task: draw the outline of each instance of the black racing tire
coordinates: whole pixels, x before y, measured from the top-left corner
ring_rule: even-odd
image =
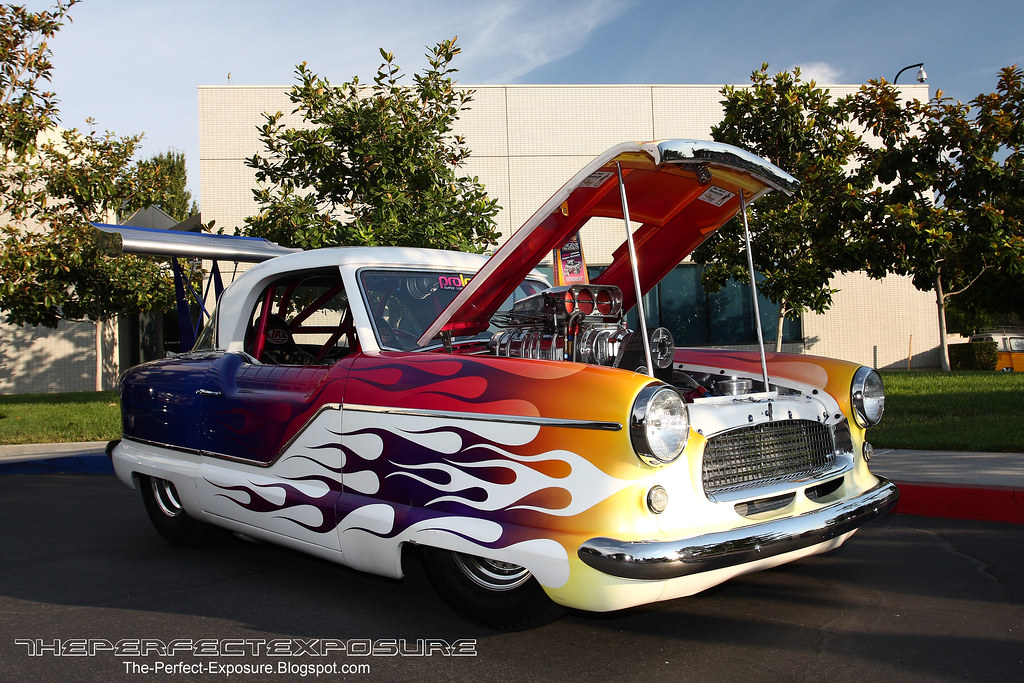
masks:
[[[551,600],[528,570],[520,566],[456,552],[427,547],[423,549],[422,558],[428,577],[436,591],[452,610],[467,620],[489,628],[505,631],[523,630],[554,621],[565,613],[565,609]]]
[[[168,480],[141,475],[137,479],[147,513],[152,523],[158,532],[165,540],[178,545],[194,547],[207,544],[211,539],[214,528],[189,516],[182,506],[174,485]]]

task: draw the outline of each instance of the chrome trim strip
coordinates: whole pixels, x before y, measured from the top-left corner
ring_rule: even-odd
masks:
[[[624,578],[646,580],[665,580],[742,564],[802,549],[837,538],[884,514],[895,506],[899,493],[895,485],[880,476],[878,484],[859,496],[801,515],[675,541],[623,541],[601,537],[583,542],[577,554],[585,564],[606,574]]]
[[[198,456],[202,456],[204,452],[197,449],[186,448],[152,440],[131,436],[124,436],[119,441],[125,441],[132,442],[143,445],[148,445]]]
[[[393,407],[345,404],[343,410],[348,411],[419,417],[442,418],[460,420],[494,422],[548,427],[608,431],[619,431],[623,428],[621,423],[606,421],[595,421],[560,418],[551,418],[479,413],[455,413],[448,411],[425,409],[410,409]]]
[[[135,437],[124,437],[123,440],[132,442],[144,445],[148,445],[182,453],[231,461],[259,468],[269,468],[279,459],[280,453],[276,455],[271,461],[267,462],[252,460],[214,452],[177,446],[161,442]]]

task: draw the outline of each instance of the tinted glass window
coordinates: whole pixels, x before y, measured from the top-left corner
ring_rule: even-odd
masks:
[[[472,274],[448,271],[364,270],[359,273],[360,285],[380,348],[410,350],[417,348],[417,340],[472,278]],[[542,290],[543,283],[529,280],[522,283],[502,306],[503,310],[509,309],[514,301]]]

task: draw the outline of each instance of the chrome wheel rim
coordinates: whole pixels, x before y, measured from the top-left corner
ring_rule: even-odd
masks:
[[[174,486],[170,481],[155,478],[150,480],[156,504],[163,514],[169,517],[175,517],[183,513],[183,509]]]
[[[453,553],[455,563],[463,573],[475,583],[483,588],[494,591],[506,591],[514,589],[526,583],[531,578],[531,573],[521,566],[510,563],[457,553]]]

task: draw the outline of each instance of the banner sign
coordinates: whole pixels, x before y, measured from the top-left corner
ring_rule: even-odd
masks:
[[[565,244],[553,251],[554,271],[554,286],[577,284],[588,284],[589,280],[579,234],[577,231]]]

